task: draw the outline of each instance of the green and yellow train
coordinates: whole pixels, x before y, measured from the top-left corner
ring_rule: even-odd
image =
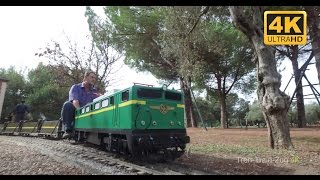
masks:
[[[75,126],[75,141],[85,141],[99,145],[101,145],[110,151],[122,152],[134,155],[146,153],[161,152],[165,152],[169,150],[177,152],[183,152],[187,144],[190,140],[187,135],[184,123],[184,113],[183,96],[181,92],[173,90],[168,90],[164,87],[155,87],[138,84],[132,86],[124,89],[107,96],[102,96],[98,98],[91,103],[83,107],[76,111]]]
[[[127,154],[137,157],[144,154],[164,154],[168,153],[176,157],[180,156],[190,141],[184,125],[184,114],[183,95],[180,91],[172,90],[168,90],[164,87],[153,87],[149,85],[135,84],[129,87],[109,95],[101,96],[85,106],[77,110],[76,113],[74,128],[75,131],[73,139],[78,142],[87,142],[99,145],[109,151]],[[54,121],[46,121],[30,122],[22,121],[18,123],[10,123],[0,124],[0,134],[12,135],[39,136],[60,139],[63,133],[61,119]]]

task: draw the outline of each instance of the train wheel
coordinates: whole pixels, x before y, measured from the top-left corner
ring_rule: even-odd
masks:
[[[112,148],[112,136],[108,136],[110,137],[104,137],[105,149],[110,152],[111,152]]]
[[[75,138],[74,138],[77,143],[80,143],[84,142],[83,132],[79,131],[75,131]]]
[[[179,146],[182,151],[184,151],[186,147],[186,146],[187,145],[183,144]]]

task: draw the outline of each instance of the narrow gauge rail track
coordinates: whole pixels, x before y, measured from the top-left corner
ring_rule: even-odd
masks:
[[[87,146],[86,144],[79,145],[79,144],[76,145],[70,141],[67,140],[59,141],[44,139],[37,137],[29,137],[11,136],[7,136],[10,141],[22,146],[30,146],[34,149],[48,155],[53,158],[59,161],[71,162],[76,164],[81,167],[89,170],[95,174],[117,174],[140,175],[182,175],[186,174],[175,171],[167,169],[156,170],[156,169],[148,167],[144,165],[139,165],[132,163],[120,158],[116,158],[115,154],[103,151],[100,150],[94,147]]]

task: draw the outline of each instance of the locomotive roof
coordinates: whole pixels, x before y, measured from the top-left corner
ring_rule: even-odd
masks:
[[[139,84],[133,84],[135,85],[131,85],[125,88],[115,90],[115,91],[105,94],[104,97],[110,96],[119,92],[123,91],[127,89],[130,89],[134,87],[138,87],[150,89],[163,89],[163,87],[155,87],[151,85]],[[166,91],[181,93],[181,91],[180,90],[170,89],[166,89]]]

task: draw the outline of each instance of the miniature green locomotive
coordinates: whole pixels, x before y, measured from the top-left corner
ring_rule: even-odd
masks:
[[[137,84],[132,85],[132,86],[108,95],[101,96],[97,98],[91,103],[77,110],[76,109],[75,128],[75,141],[84,141],[100,145],[110,151],[122,152],[134,155],[146,153],[171,151],[178,152],[183,152],[187,144],[190,140],[184,125],[184,115],[183,94],[175,90],[168,90],[166,86],[160,87],[154,87],[149,85]]]

